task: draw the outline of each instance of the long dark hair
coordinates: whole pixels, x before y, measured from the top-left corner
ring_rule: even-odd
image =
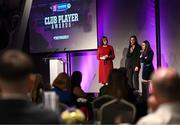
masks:
[[[130,43],[131,38],[134,38],[135,40],[135,45],[139,45],[138,42],[137,37],[135,35],[131,35],[133,36],[130,36],[129,41],[129,49],[131,46],[131,41]]]
[[[108,44],[108,38],[105,36],[104,35],[101,39],[101,45],[104,45],[103,40],[104,39],[106,39],[107,40],[107,44]]]
[[[71,77],[71,80],[72,88],[76,87],[80,87],[80,86],[82,79],[82,73],[79,71],[74,71]]]
[[[126,74],[126,70],[125,68],[122,68],[118,69],[113,69],[109,77],[109,85],[108,94],[120,99],[122,98],[127,99],[128,95],[127,86],[128,83],[127,82],[128,80]]]
[[[143,53],[143,56],[146,56],[148,52],[152,51],[152,49],[150,45],[149,41],[146,40],[141,43],[145,43],[145,49]]]
[[[128,53],[130,52],[131,44],[130,40],[132,39],[130,38],[134,38],[135,40],[135,49],[138,45],[140,47],[139,43],[138,42],[137,37],[135,35],[131,35],[133,36],[130,36],[129,40],[129,44]]]
[[[34,74],[34,80],[33,78],[34,85],[31,91],[31,94],[32,102],[38,104],[36,103],[40,103],[42,100],[42,95],[41,88],[43,91],[44,87],[44,83],[43,78],[41,74],[37,73],[38,74]]]

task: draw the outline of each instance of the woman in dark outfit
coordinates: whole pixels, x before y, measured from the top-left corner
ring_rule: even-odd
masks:
[[[140,57],[141,59],[142,64],[143,63],[142,78],[145,82],[146,81],[150,80],[151,73],[154,71],[153,60],[153,58],[154,54],[148,41],[146,40],[142,42],[142,53]]]
[[[138,91],[139,89],[139,79],[140,63],[140,53],[141,47],[138,43],[137,41],[137,37],[135,36],[131,36],[129,42],[129,46],[126,58],[126,65],[127,71],[128,83],[133,90]]]
[[[149,90],[150,78],[151,75],[154,70],[153,62],[153,58],[154,54],[152,49],[151,48],[150,43],[146,40],[142,42],[142,52],[140,57],[141,61],[142,64],[143,62],[142,78],[143,79],[142,84],[142,95],[145,102],[146,102],[149,94]]]

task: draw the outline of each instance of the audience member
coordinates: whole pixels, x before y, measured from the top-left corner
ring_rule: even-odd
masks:
[[[151,105],[152,111],[155,110],[155,111],[144,117],[139,120],[137,124],[140,125],[151,124],[149,125],[156,124],[180,124],[180,107],[179,109],[180,103],[180,79],[178,74],[174,69],[170,68],[159,68],[152,76],[152,85],[153,89],[152,96],[150,96],[151,100]],[[152,98],[153,95],[153,100]]]
[[[74,71],[71,77],[71,81],[72,91],[73,96],[76,103],[77,108],[78,108],[85,114],[86,120],[87,121],[91,120],[92,119],[91,115],[92,117],[92,108],[89,102],[92,101],[92,98],[91,98],[85,93],[81,87],[82,75],[83,74],[79,71]]]
[[[41,124],[39,123],[48,124],[57,124],[59,123],[59,119],[57,115],[57,114],[47,110],[40,109],[32,104],[30,100],[28,100],[27,92],[28,92],[27,84],[30,79],[30,75],[32,70],[33,65],[31,60],[27,55],[22,52],[18,50],[8,50],[1,54],[0,59],[0,87],[2,91],[1,93],[0,104],[0,123],[6,124],[4,123],[13,124],[32,123]]]
[[[53,82],[52,86],[53,84],[53,86],[52,90],[55,91],[59,98],[59,101],[69,106],[74,106],[74,101],[72,95],[70,91],[70,81],[71,83],[70,78],[68,75],[69,74],[63,73],[59,73],[58,75]]]
[[[31,81],[30,85],[31,83],[30,87],[31,85],[30,90],[30,95],[33,103],[36,104],[42,104],[43,97],[44,87],[44,82],[41,74],[37,73],[35,73],[31,75]]]
[[[86,98],[87,96],[87,94],[82,90],[81,85],[82,77],[82,73],[79,71],[74,71],[71,77],[71,80],[72,92],[75,99],[76,100],[79,98]]]
[[[126,69],[122,67],[119,69],[113,69],[109,77],[109,84],[106,89],[107,92],[103,92],[105,93],[119,99],[123,99],[122,98],[130,102],[134,103],[135,101],[135,97],[133,93],[133,90],[129,87],[128,82],[128,80],[126,74]]]

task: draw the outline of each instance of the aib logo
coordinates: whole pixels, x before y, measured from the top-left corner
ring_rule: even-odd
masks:
[[[51,6],[50,9],[54,12],[60,12],[65,11],[71,8],[71,4],[69,3],[63,3],[59,4],[56,4]]]

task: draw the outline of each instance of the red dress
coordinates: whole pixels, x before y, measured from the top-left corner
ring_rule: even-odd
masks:
[[[99,83],[106,84],[104,83],[108,83],[108,81],[109,75],[111,71],[113,68],[113,61],[111,61],[115,58],[114,51],[113,47],[111,45],[107,45],[107,47],[100,46],[98,49],[97,56],[98,61],[99,59]],[[108,55],[108,57],[106,60],[102,60],[99,58],[106,55]]]

